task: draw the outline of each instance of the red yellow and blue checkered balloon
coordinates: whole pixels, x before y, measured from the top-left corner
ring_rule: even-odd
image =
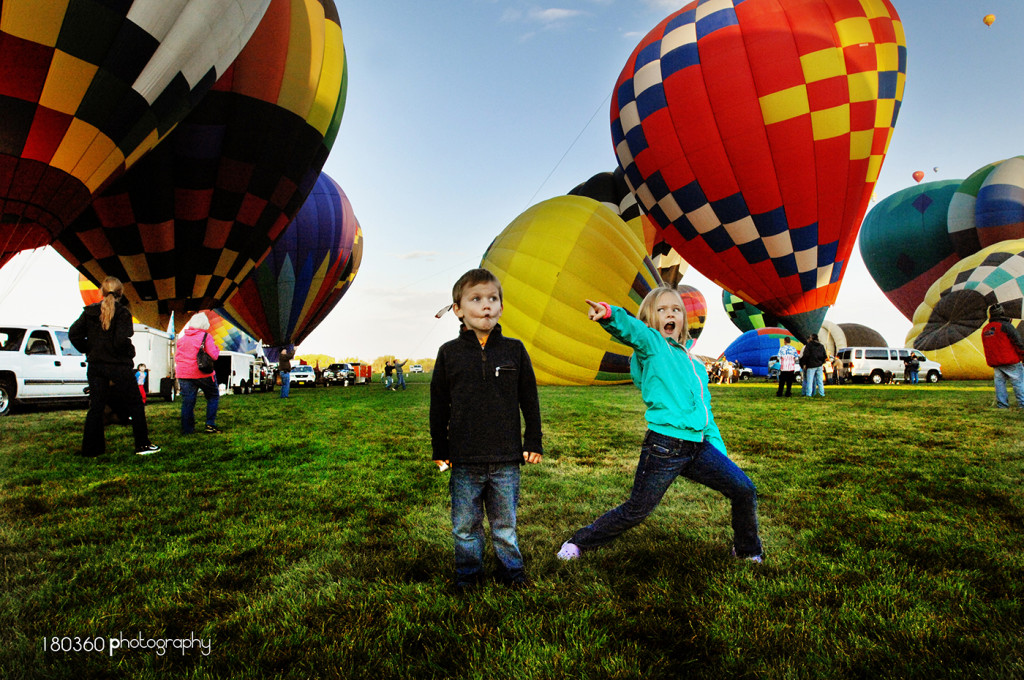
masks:
[[[611,107],[612,136],[619,163],[633,192],[673,247],[708,279],[775,316],[801,339],[818,330],[829,305],[833,304],[892,135],[905,84],[906,44],[899,16],[888,0],[698,0],[666,18],[639,43],[618,79]]]

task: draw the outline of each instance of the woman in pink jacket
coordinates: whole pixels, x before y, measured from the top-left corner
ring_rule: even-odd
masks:
[[[215,361],[219,356],[220,351],[214,339],[209,333],[209,319],[202,311],[192,317],[176,343],[175,367],[181,398],[181,432],[186,435],[194,433],[195,427],[194,409],[197,400],[198,392],[202,391],[207,403],[205,432],[209,434],[221,433],[215,422],[219,398],[219,392],[213,372],[204,373],[199,370],[197,363],[199,348],[205,344],[206,351]]]

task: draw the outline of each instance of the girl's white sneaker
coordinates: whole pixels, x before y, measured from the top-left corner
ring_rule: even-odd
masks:
[[[580,548],[576,545],[567,541],[561,547],[561,548],[557,554],[557,558],[564,561],[568,561],[578,559],[581,554]]]

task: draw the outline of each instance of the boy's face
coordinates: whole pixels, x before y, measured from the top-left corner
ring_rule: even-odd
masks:
[[[655,305],[655,311],[657,322],[657,330],[666,338],[671,338],[679,343],[682,331],[686,318],[686,312],[678,295],[666,291],[660,295]]]
[[[486,337],[497,323],[504,308],[500,299],[498,286],[492,282],[485,282],[464,288],[460,302],[453,305],[453,310],[458,318],[479,337]]]

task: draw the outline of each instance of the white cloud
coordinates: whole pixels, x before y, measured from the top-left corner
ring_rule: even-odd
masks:
[[[412,251],[410,252],[396,255],[396,259],[409,260],[415,260],[419,259],[434,260],[441,254],[436,251]]]
[[[532,20],[548,25],[565,21],[585,14],[584,11],[553,8],[547,9],[534,9],[530,11],[528,16]]]

